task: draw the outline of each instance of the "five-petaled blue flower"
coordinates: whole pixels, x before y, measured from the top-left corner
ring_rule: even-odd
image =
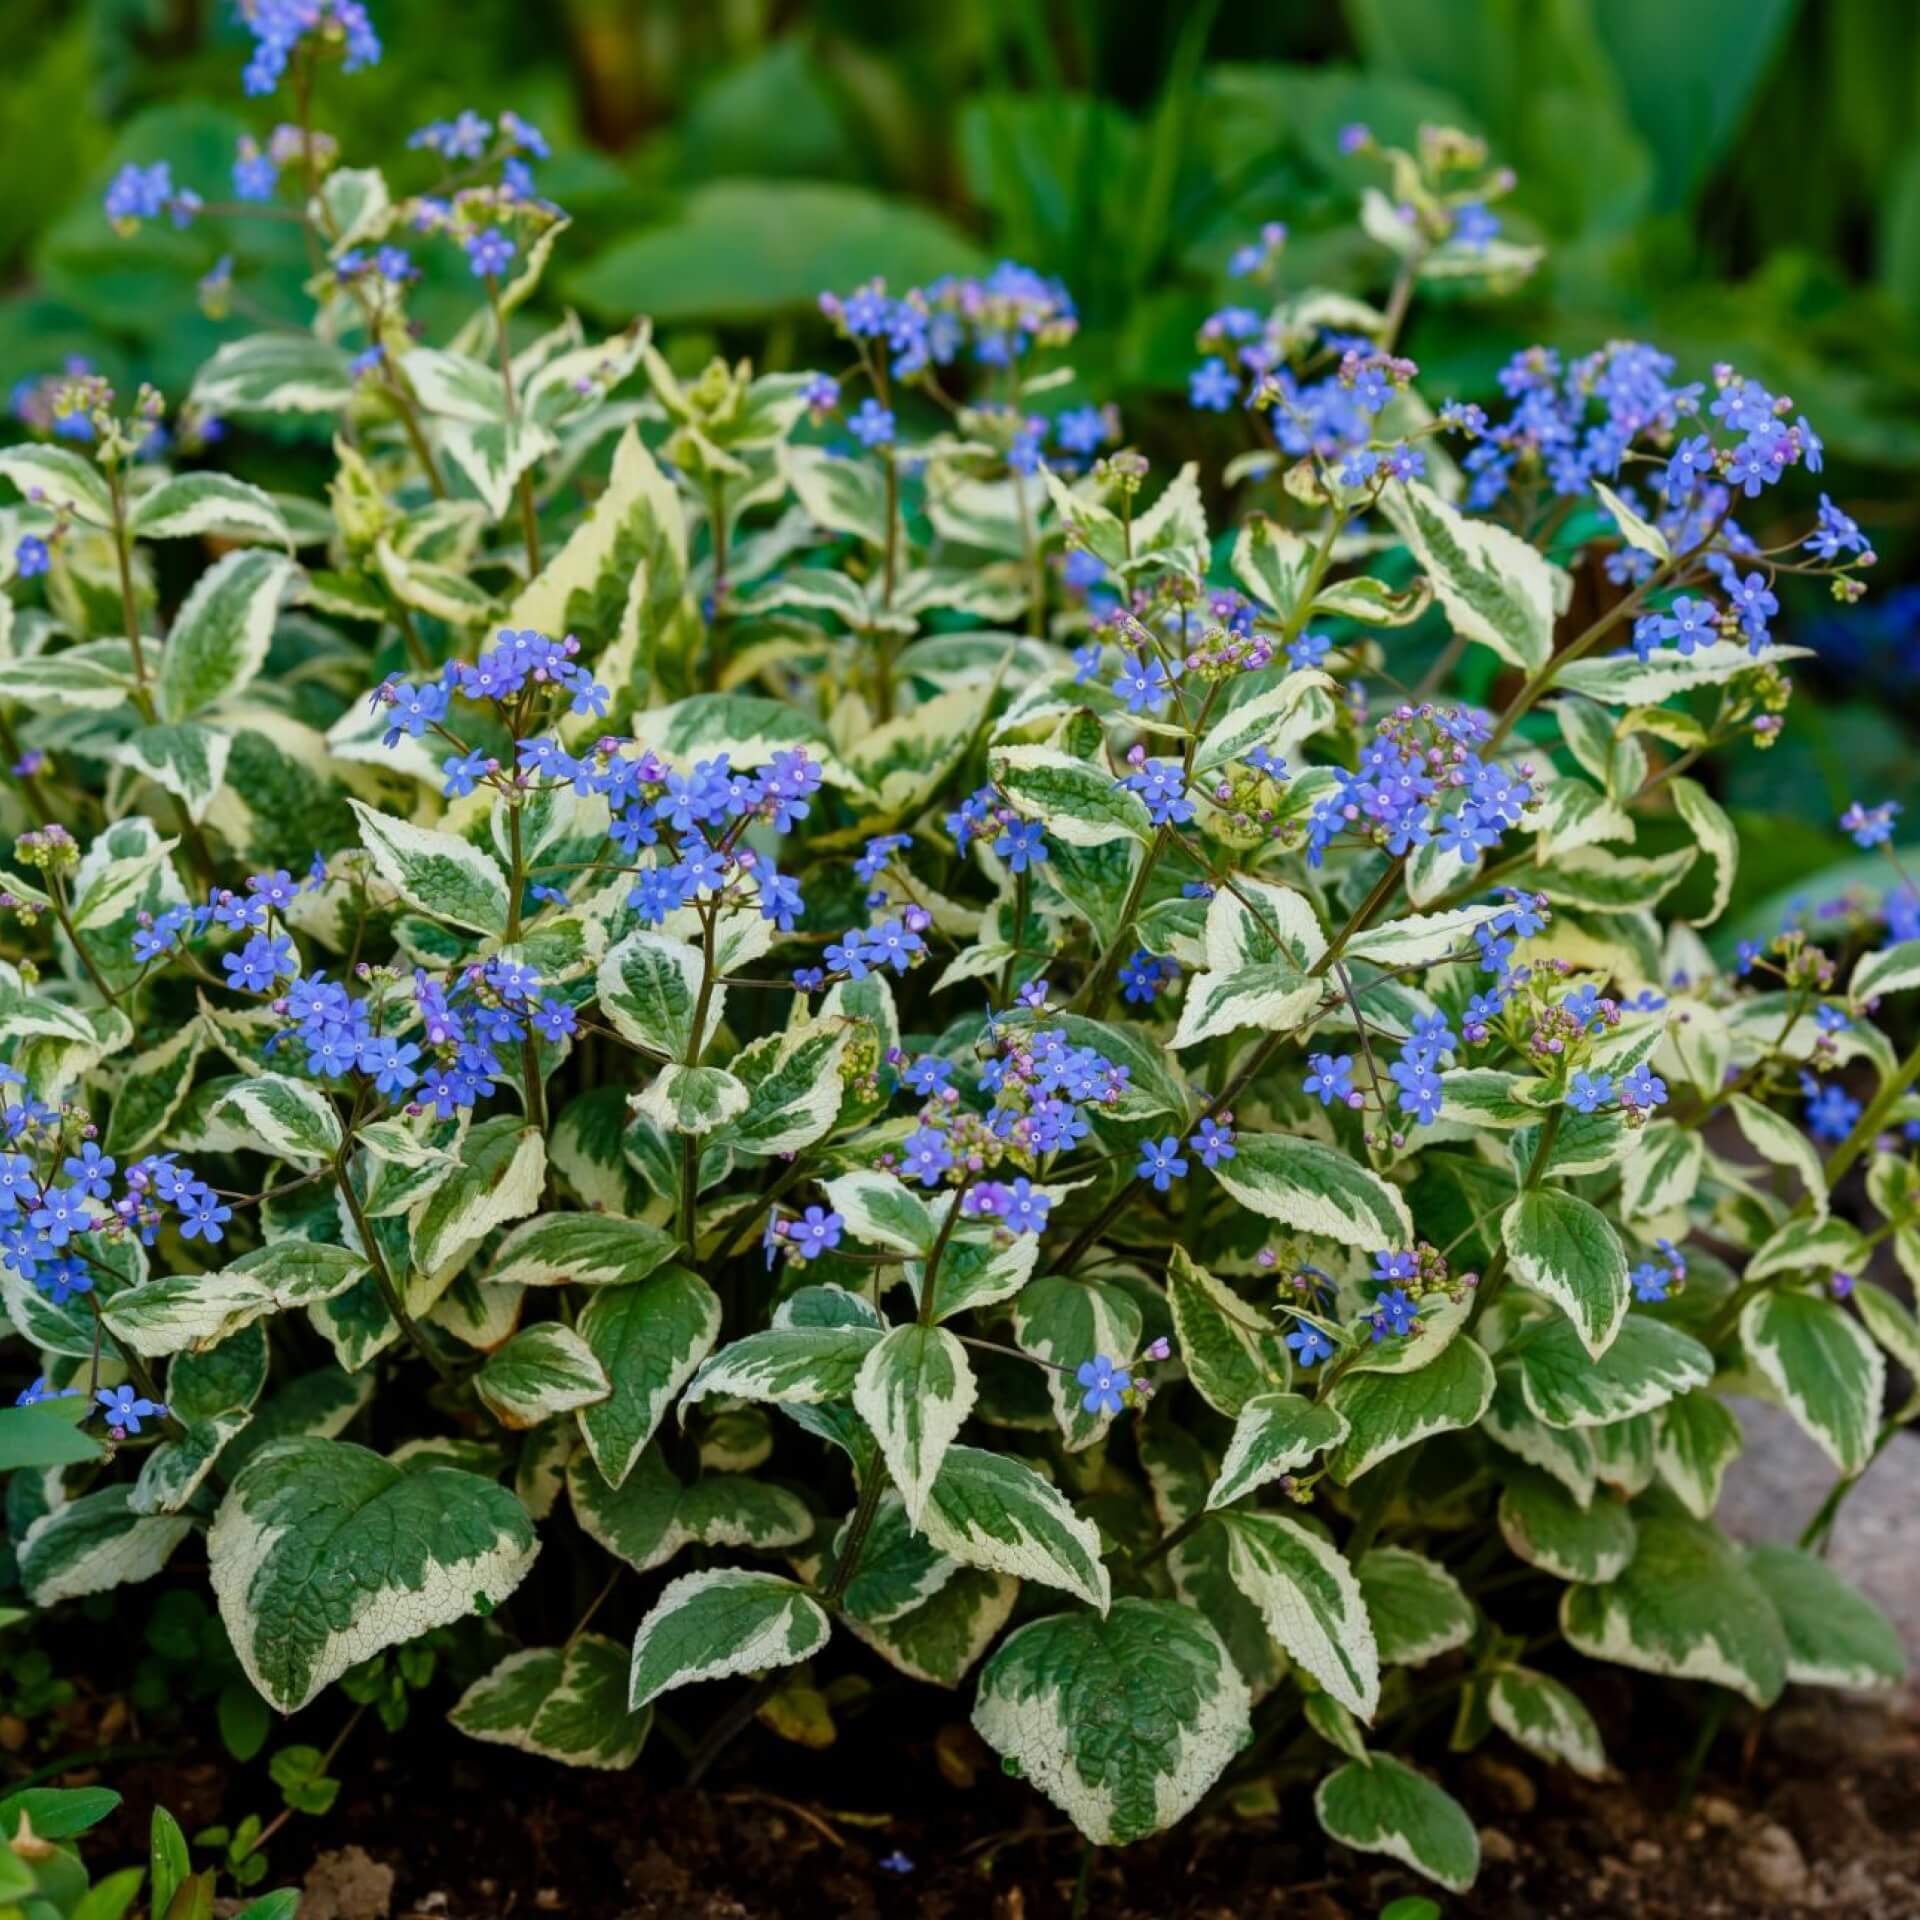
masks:
[[[1123,1396],[1132,1386],[1130,1370],[1116,1364],[1106,1354],[1098,1354],[1092,1359],[1081,1363],[1076,1374],[1077,1381],[1085,1390],[1082,1403],[1084,1411],[1098,1415],[1112,1415],[1120,1412],[1124,1403]]]
[[[1303,1368],[1310,1369],[1333,1353],[1332,1343],[1318,1327],[1303,1322],[1285,1336],[1285,1343],[1293,1352],[1296,1362]]]
[[[1140,1142],[1140,1157],[1136,1172],[1138,1178],[1149,1180],[1157,1191],[1167,1192],[1173,1179],[1185,1177],[1189,1163],[1179,1154],[1180,1142],[1176,1136],[1168,1135],[1156,1143],[1150,1140]]]
[[[142,1419],[165,1415],[165,1406],[137,1394],[133,1387],[124,1384],[114,1389],[101,1388],[96,1391],[95,1399],[105,1410],[109,1427],[130,1434],[140,1433]]]

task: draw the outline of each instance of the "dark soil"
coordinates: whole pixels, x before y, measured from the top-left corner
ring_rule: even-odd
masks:
[[[1007,1779],[955,1713],[882,1724],[884,1709],[845,1727],[837,1747],[810,1753],[754,1729],[697,1792],[661,1785],[676,1771],[670,1748],[657,1741],[630,1775],[581,1774],[414,1725],[395,1739],[363,1727],[337,1766],[346,1787],[328,1817],[295,1822],[274,1844],[272,1886],[307,1874],[303,1920],[378,1920],[385,1915],[467,1920],[557,1912],[588,1920],[966,1920],[1063,1920],[1082,1858],[1079,1840],[1030,1789]],[[1589,1698],[1632,1784],[1590,1785],[1494,1739],[1471,1757],[1424,1753],[1481,1827],[1485,1862],[1476,1892],[1441,1908],[1472,1920],[1656,1920],[1820,1914],[1840,1920],[1920,1920],[1920,1693],[1885,1702],[1794,1692],[1765,1720],[1729,1719],[1686,1806],[1680,1781],[1699,1696],[1621,1677]],[[1399,1895],[1435,1891],[1392,1863],[1328,1846],[1301,1786],[1280,1785],[1276,1810],[1209,1813],[1174,1834],[1094,1858],[1086,1912],[1106,1920],[1368,1920]],[[117,1769],[127,1806],[88,1846],[97,1864],[143,1856],[146,1818],[156,1798],[172,1806],[188,1829],[236,1815],[226,1769],[213,1758]]]

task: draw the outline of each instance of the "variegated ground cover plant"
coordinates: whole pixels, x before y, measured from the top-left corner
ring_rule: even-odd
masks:
[[[379,53],[351,0],[259,5],[249,86],[295,116],[237,156],[234,195],[307,234],[313,319],[223,346],[174,422],[82,375],[49,386],[44,436],[7,448],[5,711],[13,770],[0,1287],[33,1383],[10,1422],[8,1511],[26,1593],[41,1608],[162,1576],[191,1535],[246,1676],[285,1713],[416,1637],[482,1616],[493,1665],[451,1708],[460,1730],[573,1766],[631,1767],[664,1712],[705,1763],[753,1716],[849,1667],[971,1692],[979,1734],[1101,1845],[1164,1829],[1224,1782],[1310,1777],[1326,1832],[1464,1889],[1478,1861],[1466,1814],[1396,1747],[1444,1693],[1460,1748],[1498,1736],[1589,1775],[1609,1764],[1579,1690],[1582,1660],[1617,1663],[1768,1706],[1790,1681],[1864,1688],[1899,1678],[1898,1640],[1818,1554],[1834,1509],[1895,1427],[1886,1361],[1920,1371],[1914,1317],[1863,1272],[1880,1244],[1920,1271],[1919,1050],[1900,1056],[1878,1017],[1920,982],[1920,903],[1895,873],[1874,912],[1716,958],[1703,933],[1730,901],[1739,844],[1698,763],[1784,724],[1793,649],[1771,635],[1783,575],[1861,593],[1866,539],[1827,498],[1786,545],[1748,534],[1821,465],[1814,426],[1730,367],[1692,378],[1644,344],[1517,357],[1495,407],[1425,400],[1397,341],[1414,294],[1483,296],[1536,265],[1488,208],[1508,184],[1463,135],[1386,150],[1364,210],[1385,300],[1290,285],[1278,229],[1235,259],[1247,295],[1206,323],[1192,403],[1245,423],[1213,522],[1197,466],[1152,472],[1109,409],[1059,405],[1071,299],[1033,272],[828,295],[837,373],[674,372],[641,321],[608,341],[515,325],[566,219],[538,193],[539,132],[510,115],[426,127],[391,173],[343,166],[314,117],[316,82]],[[1712,1519],[1740,1435],[1728,1388],[1779,1399],[1835,1464],[1836,1496],[1801,1548],[1739,1549]],[[181,459],[228,423],[333,434],[327,495],[290,499]],[[468,273],[470,316],[433,346],[409,317],[420,252]],[[222,218],[162,164],[115,180],[116,220]],[[595,1593],[570,1633],[530,1635],[531,1596]],[[1416,623],[1451,638],[1419,685],[1402,675]],[[1890,840],[1886,808],[1849,816],[1864,845]]]

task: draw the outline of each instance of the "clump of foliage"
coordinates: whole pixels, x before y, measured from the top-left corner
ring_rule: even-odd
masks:
[[[485,1657],[450,1715],[459,1730],[573,1766],[634,1766],[663,1697],[747,1675],[696,1747],[695,1773],[762,1707],[804,1718],[839,1662],[972,1692],[980,1735],[1100,1844],[1136,1841],[1281,1754],[1312,1753],[1326,1832],[1460,1889],[1478,1865],[1472,1823],[1396,1746],[1430,1666],[1457,1700],[1456,1745],[1499,1736],[1587,1774],[1608,1764],[1576,1684],[1583,1659],[1714,1684],[1763,1708],[1791,1681],[1869,1687],[1901,1677],[1898,1640],[1817,1554],[1832,1511],[1887,1437],[1886,1355],[1920,1370],[1913,1316],[1859,1274],[1879,1242],[1920,1268],[1919,1050],[1900,1057],[1875,1015],[1920,980],[1920,900],[1892,889],[1850,963],[1801,925],[1720,965],[1700,933],[1728,903],[1739,845],[1695,767],[1726,741],[1777,738],[1790,700],[1775,585],[1804,574],[1858,597],[1867,541],[1824,495],[1803,540],[1762,550],[1738,515],[1822,461],[1814,425],[1728,366],[1694,382],[1649,345],[1517,357],[1498,409],[1425,399],[1396,339],[1415,295],[1482,298],[1534,269],[1491,210],[1509,183],[1461,134],[1383,150],[1361,224],[1381,250],[1385,300],[1289,285],[1279,227],[1236,262],[1251,292],[1203,330],[1192,402],[1245,420],[1235,524],[1214,530],[1197,468],[1151,474],[1111,408],[1048,409],[1076,320],[1068,290],[1029,271],[825,295],[846,362],[836,374],[676,373],[641,320],[611,339],[514,330],[567,219],[538,189],[539,131],[472,113],[414,135],[406,189],[342,161],[312,111],[320,78],[380,53],[353,0],[257,6],[248,86],[295,116],[239,151],[233,194],[307,236],[314,324],[223,346],[178,414],[85,375],[49,384],[42,437],[7,449],[5,750],[28,826],[3,883],[18,932],[0,979],[3,1297],[37,1375],[5,1425],[20,1583],[43,1609],[157,1576],[192,1534],[245,1679],[283,1713],[339,1683],[397,1723],[433,1663],[389,1674],[387,1652],[473,1621]],[[1836,1497],[1802,1549],[1735,1547],[1712,1520],[1741,1433],[1721,1388],[1774,1394],[1835,1463]],[[337,464],[325,500],[280,496],[201,464],[229,428],[332,427]],[[418,247],[464,254],[472,311],[440,346],[408,313]],[[228,217],[162,162],[115,179],[116,223]],[[1396,638],[1421,621],[1453,636],[1421,686],[1396,677]],[[289,1806],[320,1790],[336,1746],[291,1750]],[[1448,696],[1472,649],[1498,671],[1491,711]],[[641,1609],[631,1648],[590,1627],[617,1587]],[[1870,1234],[1832,1204],[1863,1162]],[[1863,846],[1888,841],[1887,808],[1847,818]],[[1660,911],[1698,866],[1693,917]]]

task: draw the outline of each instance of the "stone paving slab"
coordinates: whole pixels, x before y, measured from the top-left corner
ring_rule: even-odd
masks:
[[[1848,1497],[1834,1527],[1829,1558],[1833,1566],[1873,1598],[1895,1624],[1916,1664],[1920,1666],[1920,1439],[1910,1430],[1896,1434]],[[1783,1410],[1759,1401],[1741,1399],[1731,1402],[1747,1438],[1744,1451],[1729,1472],[1717,1518],[1727,1533],[1746,1541],[1793,1542],[1826,1498],[1836,1476],[1833,1466]]]

